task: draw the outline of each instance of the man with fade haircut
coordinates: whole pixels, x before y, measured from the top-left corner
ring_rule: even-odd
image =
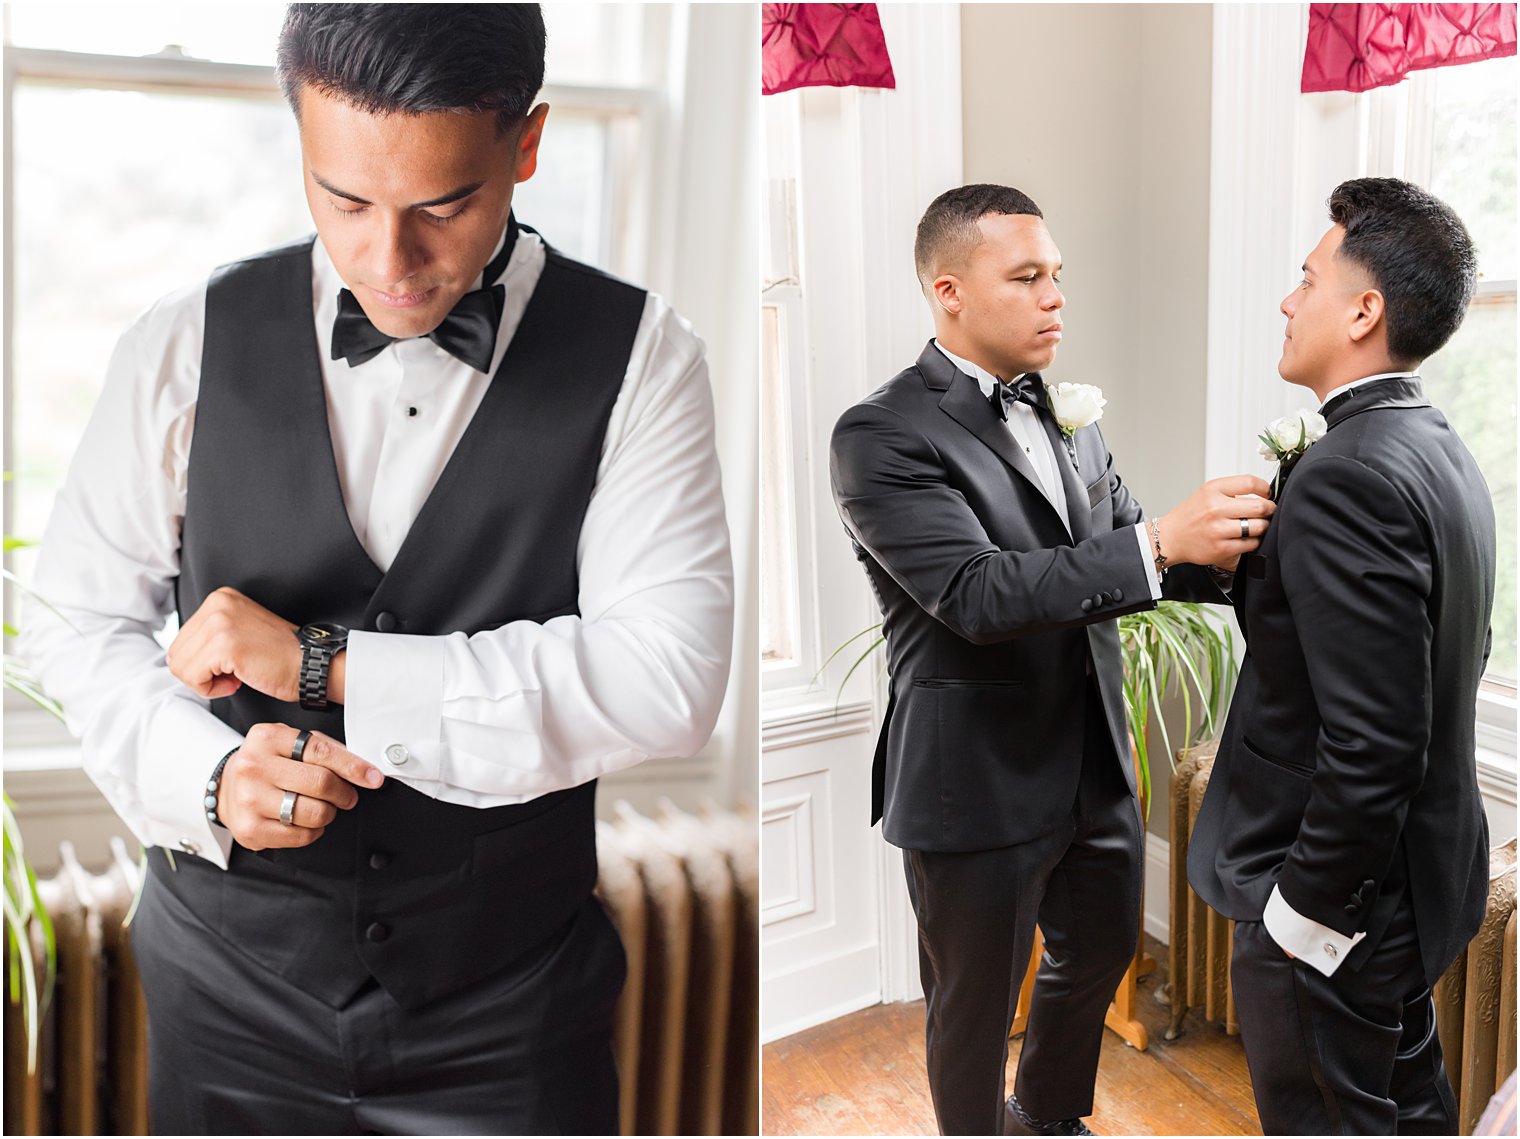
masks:
[[[1231,977],[1260,1120],[1266,1134],[1456,1134],[1459,1120],[1437,1033],[1431,988],[1480,928],[1488,894],[1488,828],[1476,771],[1476,699],[1489,654],[1497,554],[1492,496],[1473,458],[1442,413],[1427,401],[1417,371],[1459,328],[1475,289],[1476,255],[1466,228],[1449,206],[1418,186],[1395,178],[1364,178],[1341,183],[1329,198],[1330,227],[1305,260],[1302,279],[1279,306],[1287,322],[1278,372],[1316,395],[1327,430],[1280,478],[1278,519],[1259,551],[1242,561],[1234,596],[1249,648],[1189,848],[1188,875],[1198,895],[1235,923]]]
[[[1106,1008],[1134,953],[1140,927],[1143,832],[1125,723],[1117,617],[1153,607],[1161,597],[1228,602],[1220,586],[1243,553],[1257,548],[1274,509],[1266,482],[1250,475],[1212,480],[1165,516],[1149,519],[1121,481],[1096,422],[1104,401],[1094,388],[1058,388],[1044,381],[1062,336],[1061,256],[1034,201],[1009,186],[969,185],[942,194],[919,224],[914,256],[936,331],[916,362],[842,415],[833,433],[831,470],[836,503],[883,611],[891,695],[875,758],[873,814],[887,841],[901,848],[920,935],[920,963],[927,1004],[927,1065],[938,1123],[943,1134],[1087,1134]],[[1045,940],[1013,1095],[1004,1100],[1008,1037],[1037,922]]]
[[[595,779],[650,757],[692,755],[712,732],[729,671],[733,586],[706,365],[696,334],[658,297],[569,259],[512,215],[514,187],[535,173],[544,126],[544,23],[538,5],[293,5],[279,37],[278,74],[299,126],[305,190],[318,235],[235,262],[155,304],[125,332],[43,542],[36,589],[57,608],[30,607],[24,650],[80,735],[86,769],[150,853],[132,940],[148,1003],[150,1099],[154,1133],[615,1134],[619,1124],[610,1022],[626,969],[619,938],[596,898]],[[172,611],[182,624],[166,655],[152,635]]]

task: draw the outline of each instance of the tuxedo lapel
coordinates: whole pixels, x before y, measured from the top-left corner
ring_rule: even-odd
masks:
[[[1068,529],[1075,542],[1079,543],[1091,537],[1091,517],[1086,490],[1082,479],[1074,465],[1063,436],[1051,413],[1046,410],[1036,413],[1050,441],[1056,464],[1061,476],[1070,522]]]

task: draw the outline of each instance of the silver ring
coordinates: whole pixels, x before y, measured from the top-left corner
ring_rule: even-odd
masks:
[[[286,790],[283,796],[278,820],[287,827],[293,825],[293,813],[298,795],[295,791]]]
[[[1249,526],[1249,521],[1243,518],[1239,520],[1241,524],[1241,539],[1247,539],[1250,537]]]
[[[313,734],[311,730],[301,730],[295,739],[290,758],[296,762],[303,762],[304,751]]]

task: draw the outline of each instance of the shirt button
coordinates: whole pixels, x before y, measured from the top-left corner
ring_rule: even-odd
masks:
[[[388,611],[382,611],[376,615],[375,620],[376,630],[383,633],[392,633],[399,625],[399,621],[395,615]]]
[[[376,851],[371,854],[368,861],[371,869],[376,870],[382,870],[389,864],[391,856],[387,853],[382,851]]]
[[[383,942],[388,938],[390,931],[386,925],[379,923],[373,923],[367,928],[366,933],[367,938],[372,942],[378,943]]]
[[[385,756],[390,763],[395,766],[404,765],[410,758],[407,748],[400,744],[391,744],[385,750]]]

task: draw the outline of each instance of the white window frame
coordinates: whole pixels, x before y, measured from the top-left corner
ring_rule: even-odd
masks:
[[[635,280],[657,277],[667,257],[655,239],[669,225],[654,187],[678,165],[673,149],[685,70],[672,63],[683,46],[690,5],[646,5],[644,83],[625,85],[547,83],[538,97],[553,109],[638,122],[639,156],[619,151],[619,131],[608,131],[607,170],[618,172],[604,183],[603,203],[603,259]],[[0,354],[3,470],[14,471],[13,412],[14,277],[13,100],[17,83],[202,95],[279,102],[282,98],[273,67],[219,62],[187,56],[169,46],[155,55],[135,57],[10,45],[7,17],[0,96],[0,223],[3,345]],[[45,754],[65,748],[77,754],[77,741],[54,717],[7,687],[3,694],[7,770],[30,764],[53,767],[58,760]],[[19,609],[19,592],[8,579],[3,589],[3,609],[10,623]],[[0,489],[7,526],[14,515],[13,483],[8,478]],[[2,564],[12,570],[12,552],[5,550]],[[662,154],[664,162],[649,161],[649,156]]]
[[[1355,97],[1361,123],[1360,132],[1364,148],[1363,167],[1369,175],[1401,177],[1421,185],[1430,185],[1432,140],[1430,128],[1434,113],[1437,71],[1427,70],[1412,72],[1403,83],[1370,91]],[[1508,758],[1510,771],[1516,770],[1517,746],[1516,734],[1517,686],[1508,679],[1485,676],[1478,696],[1477,727],[1479,747],[1494,757]],[[1508,304],[1512,308],[1516,307],[1517,279],[1480,278],[1471,306]]]

